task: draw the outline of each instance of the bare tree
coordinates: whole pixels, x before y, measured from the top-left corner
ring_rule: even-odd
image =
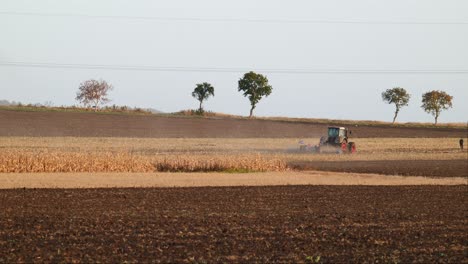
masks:
[[[100,104],[104,104],[110,101],[108,97],[108,92],[113,89],[113,86],[109,84],[103,80],[96,80],[92,79],[84,82],[80,84],[79,89],[77,93],[76,100],[77,100],[85,105],[85,107],[89,107],[93,106],[96,112]]]

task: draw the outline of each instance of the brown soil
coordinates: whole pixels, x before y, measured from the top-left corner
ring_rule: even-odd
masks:
[[[34,190],[30,189],[0,190],[0,263],[35,262],[79,262],[94,263],[153,262],[174,263],[253,262],[272,263],[276,262],[329,263],[467,263],[468,241],[468,197],[465,186],[415,186],[396,187],[342,186],[284,186],[278,187],[171,188],[165,189],[97,189],[65,190],[56,189]]]
[[[372,161],[306,161],[292,162],[288,165],[292,168],[299,170],[314,170],[340,172],[367,173],[383,174],[388,175],[419,176],[442,177],[468,177],[468,159],[464,160],[394,160]]]
[[[0,110],[0,136],[25,136],[50,137],[63,136],[88,137],[137,137],[172,138],[176,137],[207,138],[276,138],[287,137],[296,138],[319,137],[326,133],[327,125],[315,123],[262,120],[255,120],[224,118],[196,118],[105,114],[83,113],[49,112],[29,112]],[[466,137],[468,129],[452,128],[414,128],[382,126],[352,126],[352,137],[358,138],[375,137],[435,137]]]

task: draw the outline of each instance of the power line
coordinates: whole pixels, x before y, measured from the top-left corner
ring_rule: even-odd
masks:
[[[264,73],[293,74],[468,74],[468,69],[464,70],[446,70],[436,69],[428,70],[400,69],[387,70],[351,69],[280,69],[270,68],[266,69],[256,68],[234,68],[212,67],[165,67],[149,66],[127,65],[108,65],[86,64],[73,64],[51,63],[19,62],[0,62],[0,66],[11,67],[27,67],[53,69],[61,69],[106,70],[129,71],[148,71],[171,72],[203,72],[226,73],[242,73],[250,71],[256,71]]]
[[[334,20],[328,19],[306,20],[278,19],[265,19],[231,18],[203,18],[189,17],[185,18],[179,17],[157,17],[135,16],[123,16],[101,15],[92,15],[68,13],[44,13],[22,12],[11,12],[1,11],[0,15],[26,16],[47,17],[81,18],[96,19],[113,19],[136,20],[143,20],[159,22],[200,22],[207,23],[211,22],[220,23],[262,23],[266,24],[270,23],[279,24],[344,24],[369,25],[373,24],[378,25],[468,25],[468,21],[396,21],[374,20]]]

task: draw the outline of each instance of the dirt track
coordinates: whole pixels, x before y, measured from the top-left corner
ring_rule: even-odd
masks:
[[[468,178],[438,178],[387,176],[383,175],[308,171],[307,171],[305,172],[238,173],[7,173],[1,175],[0,189],[23,188],[114,188],[143,187],[195,187],[218,186],[266,186],[289,185],[346,185],[353,186],[357,185],[380,186],[423,185],[468,185]]]
[[[356,186],[285,186],[279,187],[169,188],[158,189],[0,190],[0,263],[33,262],[69,262],[79,261],[88,263],[159,262],[167,263],[242,262],[295,262],[312,263],[318,259],[320,263],[413,263],[467,263],[468,199],[465,186],[364,187]]]
[[[221,119],[208,119],[176,117],[125,115],[81,113],[47,112],[27,112],[0,110],[0,136],[24,136],[47,137],[67,136],[86,137],[124,137],[203,138],[280,138],[285,137],[296,138],[319,137],[325,134],[327,125],[323,124],[261,120]],[[377,137],[410,137],[467,137],[468,130],[440,128],[394,128],[386,126],[374,126],[368,127],[360,126],[351,128],[353,132],[352,136],[356,138]]]

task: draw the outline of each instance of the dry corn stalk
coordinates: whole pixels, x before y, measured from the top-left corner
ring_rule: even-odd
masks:
[[[241,171],[245,172],[254,171],[280,171],[287,170],[286,162],[279,158],[271,156],[263,156],[256,154],[234,155],[219,156],[213,155],[154,155],[156,156],[135,155],[123,152],[91,152],[87,153],[43,151],[38,152],[30,151],[7,150],[0,153],[0,173],[53,172],[153,172],[157,171],[178,172],[200,172],[223,171]]]

